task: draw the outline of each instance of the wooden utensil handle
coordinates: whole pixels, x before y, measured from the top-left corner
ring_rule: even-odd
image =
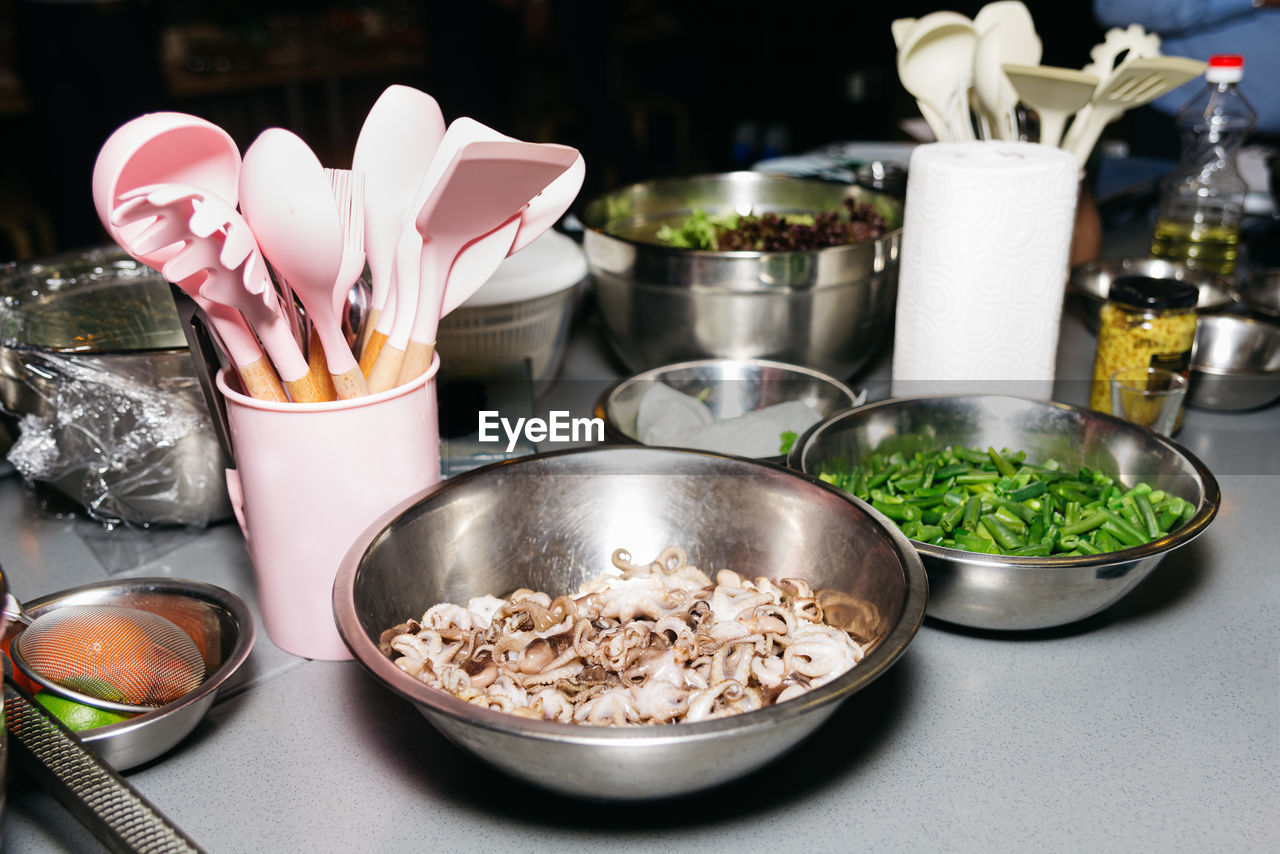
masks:
[[[368,376],[368,385],[371,392],[376,393],[387,390],[396,386],[405,355],[405,351],[392,345],[384,345],[381,350]]]
[[[411,340],[405,352],[398,377],[397,385],[402,385],[420,376],[427,371],[430,366],[435,349],[435,342],[425,343]]]
[[[275,402],[288,402],[289,398],[277,374],[265,356],[251,363],[236,366],[244,390],[251,398]]]
[[[317,332],[314,326],[310,332],[307,351],[308,359],[308,375],[321,391],[325,400],[334,400],[338,398],[338,394],[331,379],[324,354],[322,345]]]
[[[374,329],[370,333],[361,354],[359,361],[359,366],[364,376],[369,377],[379,357],[388,337],[386,333]]]
[[[370,393],[370,388],[364,375],[357,365],[343,374],[329,374],[329,378],[338,398],[344,400],[348,400],[365,396]]]

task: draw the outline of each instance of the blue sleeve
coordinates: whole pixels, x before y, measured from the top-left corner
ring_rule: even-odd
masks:
[[[1136,22],[1149,32],[1164,34],[1193,32],[1198,29],[1255,12],[1252,0],[1092,0],[1095,19],[1105,27],[1124,27]]]

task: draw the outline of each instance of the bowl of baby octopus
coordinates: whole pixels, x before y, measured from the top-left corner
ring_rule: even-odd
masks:
[[[344,641],[372,678],[412,704],[450,741],[519,780],[569,796],[598,801],[635,801],[684,795],[737,779],[779,757],[819,728],[842,703],[885,673],[905,651],[924,618],[928,582],[919,556],[899,530],[864,502],[808,477],[757,461],[703,452],[621,446],[599,446],[523,457],[450,478],[391,510],[355,543],[338,570],[333,595],[335,618]]]

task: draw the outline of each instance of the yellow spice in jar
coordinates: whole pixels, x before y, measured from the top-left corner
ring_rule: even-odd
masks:
[[[1136,289],[1113,289],[1110,299],[1100,310],[1098,341],[1092,376],[1090,408],[1107,413],[1112,412],[1110,378],[1117,370],[1134,367],[1156,367],[1187,375],[1197,322],[1194,306],[1198,294],[1193,287],[1170,282],[1164,285],[1176,285],[1182,289],[1171,300],[1168,293],[1146,299]],[[1161,280],[1145,279],[1138,282],[1161,282]]]

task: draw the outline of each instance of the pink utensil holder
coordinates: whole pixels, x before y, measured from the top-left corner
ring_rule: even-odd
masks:
[[[255,574],[260,609],[267,634],[276,645],[293,654],[311,659],[338,660],[352,658],[336,629],[332,608],[332,585],[340,561],[361,533],[393,506],[440,480],[439,440],[435,378],[440,362],[437,354],[429,370],[414,381],[380,393],[346,401],[301,404],[264,401],[248,397],[230,386],[225,370],[219,373],[217,383],[225,399],[236,468],[227,470],[228,492],[246,541]]]

